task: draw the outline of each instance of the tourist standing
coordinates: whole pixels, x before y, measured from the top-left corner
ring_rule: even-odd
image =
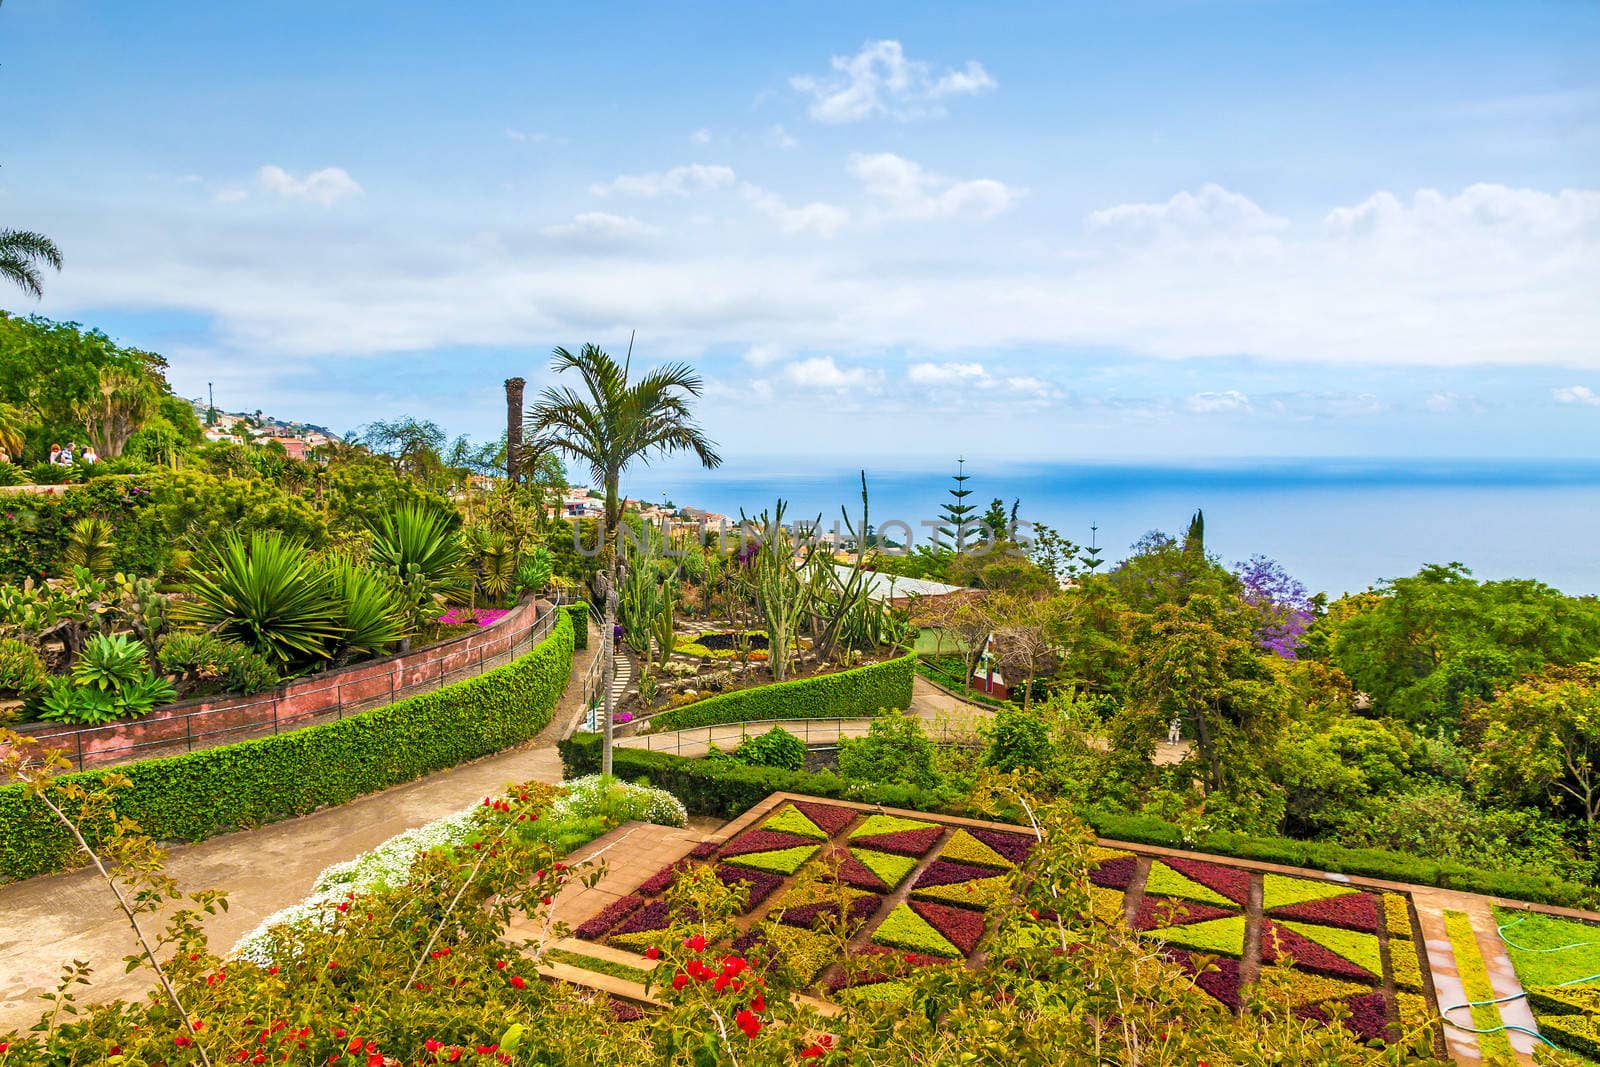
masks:
[[[48,461],[51,465],[62,466],[62,447],[58,444],[52,444]]]

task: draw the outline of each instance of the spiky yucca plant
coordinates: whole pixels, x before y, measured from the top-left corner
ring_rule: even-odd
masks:
[[[383,515],[372,529],[373,537],[371,556],[373,562],[391,573],[406,591],[413,629],[419,629],[431,621],[435,612],[445,604],[465,602],[471,590],[473,578],[466,554],[455,529],[456,517],[452,514],[426,505],[411,505]]]
[[[391,575],[343,556],[334,556],[325,566],[325,576],[330,594],[339,605],[339,622],[343,630],[339,643],[342,647],[339,658],[348,660],[360,654],[383,655],[413,634],[407,606]]]
[[[177,621],[197,626],[249,646],[280,665],[304,666],[326,659],[345,631],[340,623],[341,608],[303,543],[272,530],[254,533],[247,540],[234,533],[207,545],[192,565],[184,589],[191,597],[174,603],[170,612]]]
[[[71,527],[61,561],[69,568],[83,567],[99,578],[108,574],[113,570],[113,525],[103,518],[90,516],[79,520]]]

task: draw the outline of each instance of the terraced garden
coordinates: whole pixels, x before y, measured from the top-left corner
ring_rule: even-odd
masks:
[[[1008,876],[1035,847],[1032,835],[1002,824],[874,812],[821,801],[789,800],[724,842],[707,842],[579,926],[577,938],[642,954],[661,941],[672,916],[663,895],[686,864],[708,865],[724,883],[748,887],[748,906],[717,933],[734,951],[776,957],[817,994],[834,1000],[895,995],[896,979],[912,968],[980,961],[995,909],[1012,906]],[[1224,1005],[1238,1010],[1250,985],[1262,980],[1306,1018],[1330,1022],[1337,1012],[1349,1028],[1366,1040],[1391,1037],[1391,1027],[1423,1027],[1436,1011],[1412,903],[1406,895],[1198,860],[1103,846],[1093,849],[1091,909],[1098,920],[1125,924],[1193,973],[1200,987]],[[837,930],[843,918],[851,952],[841,960]]]

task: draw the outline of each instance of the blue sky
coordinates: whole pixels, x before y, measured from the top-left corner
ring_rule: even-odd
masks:
[[[61,243],[68,265],[38,305],[0,292],[0,307],[82,321],[169,356],[176,388],[193,396],[215,381],[219,404],[347,427],[410,412],[477,437],[499,432],[501,379],[517,372],[542,385],[549,347],[592,340],[620,350],[634,328],[643,359],[691,359],[708,377],[703,419],[731,456],[883,454],[942,463],[952,453],[1061,460],[1300,455],[1600,457],[1600,5],[1577,3],[1239,3],[667,5],[94,3],[10,0],[0,10],[0,225],[43,230]]]

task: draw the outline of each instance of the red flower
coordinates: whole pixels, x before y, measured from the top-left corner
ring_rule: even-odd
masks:
[[[463,1051],[459,1046],[451,1046],[448,1057],[448,1062],[455,1062],[459,1061]]]
[[[695,952],[703,952],[707,946],[707,939],[702,935],[698,934],[684,940],[684,946]]]
[[[758,994],[751,1002],[751,1009],[756,1012],[760,1013],[765,1011],[766,1007],[763,996]]]
[[[349,902],[348,901],[337,904],[337,910],[342,913],[347,912],[349,908]]]
[[[339,1039],[343,1039],[346,1036],[347,1032],[343,1027],[337,1027],[333,1032],[335,1037]]]
[[[504,960],[497,960],[495,965],[497,969],[504,970],[507,966],[507,962]]]
[[[800,1054],[801,1058],[820,1058],[826,1055],[826,1050],[817,1044],[813,1044],[805,1049]]]
[[[174,1037],[173,1044],[179,1047],[187,1047],[192,1043],[191,1038],[186,1035],[181,1034]]]
[[[735,1015],[735,1024],[743,1031],[747,1038],[753,1039],[760,1031],[764,1025],[753,1011],[745,1009]]]
[[[384,1067],[385,1057],[380,1053],[374,1053],[368,1056],[367,1067]]]
[[[275,975],[279,972],[279,968],[275,965],[268,968],[269,975]]]
[[[521,976],[513,975],[509,980],[511,985],[516,989],[521,990],[526,988],[526,982]]]
[[[436,1039],[430,1038],[425,1041],[425,1050],[431,1053],[437,1053],[444,1046]]]
[[[671,983],[673,988],[680,991],[687,985],[688,978],[686,974],[680,972],[674,976]]]
[[[489,1055],[494,1053],[497,1049],[497,1044],[490,1044],[488,1045],[481,1045],[475,1046],[476,1052],[480,1055]]]
[[[660,958],[661,952],[660,947],[652,946],[645,951],[645,957],[650,960],[656,960]]]

